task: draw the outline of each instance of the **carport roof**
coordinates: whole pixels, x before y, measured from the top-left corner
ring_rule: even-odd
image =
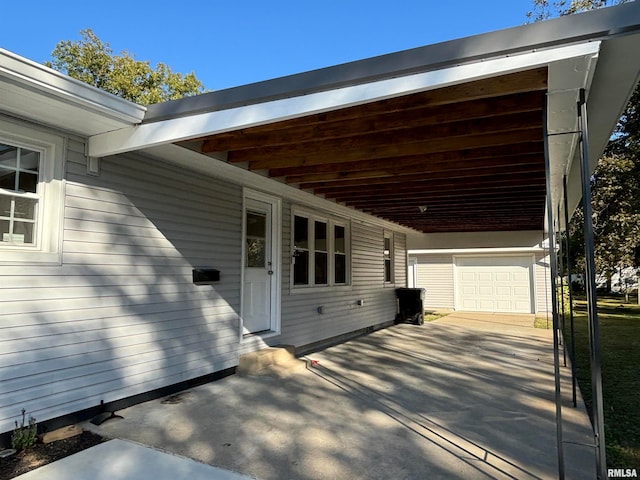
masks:
[[[547,130],[555,136],[550,137],[551,193],[555,208],[561,201],[562,176],[567,175],[571,210],[581,198],[577,170],[577,124],[576,105],[580,89],[586,90],[589,114],[591,163],[594,167],[637,81],[640,64],[636,58],[640,47],[640,3],[633,2],[623,5],[428,46],[151,106],[141,124],[90,137],[89,155],[98,156],[175,144],[376,216],[424,232],[533,230],[545,227],[544,108],[548,110]]]

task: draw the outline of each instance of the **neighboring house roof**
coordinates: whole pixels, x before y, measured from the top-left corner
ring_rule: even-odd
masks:
[[[590,128],[589,147],[592,171],[637,81],[640,65],[636,58],[640,47],[640,3],[632,3],[433,45],[151,106],[141,123],[89,136],[89,154],[98,157],[141,149],[168,158],[176,156],[175,144],[187,150],[180,162],[211,170],[255,172],[358,210],[425,232],[542,229],[545,221],[544,105],[548,112],[547,128],[551,134],[549,147],[552,169],[551,192],[555,208],[562,200],[562,177],[568,173],[570,208],[574,208],[581,196],[577,164],[576,104],[580,89],[586,90]],[[203,155],[217,160],[202,163]]]

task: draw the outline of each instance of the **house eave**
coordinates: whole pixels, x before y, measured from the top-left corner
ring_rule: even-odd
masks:
[[[600,42],[587,42],[582,44],[563,46],[545,50],[529,51],[525,54],[502,57],[470,64],[463,64],[412,75],[389,78],[328,91],[321,91],[300,96],[294,96],[268,102],[242,106],[153,122],[148,122],[116,131],[95,135],[89,139],[89,154],[96,157],[105,156],[232,131],[267,124],[414,93],[439,88],[512,72],[516,72],[584,56],[597,55]]]
[[[137,124],[141,122],[146,112],[146,107],[133,103],[72,78],[45,66],[19,56],[4,49],[0,49],[0,89],[3,93],[3,99],[0,105],[0,110],[8,114],[14,114],[54,126],[61,129],[88,136]]]

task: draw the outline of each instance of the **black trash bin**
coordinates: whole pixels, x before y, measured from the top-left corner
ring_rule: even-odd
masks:
[[[398,299],[398,313],[396,317],[396,323],[405,322],[410,322],[421,326],[424,322],[424,311],[425,289],[421,288],[398,288],[396,291],[396,295]]]

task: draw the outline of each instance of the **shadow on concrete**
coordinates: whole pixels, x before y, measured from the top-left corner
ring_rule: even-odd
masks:
[[[107,436],[130,439],[261,479],[318,479],[341,478],[367,479],[470,478],[540,479],[557,478],[555,412],[551,333],[517,325],[505,329],[504,322],[480,328],[481,322],[466,324],[446,318],[423,326],[399,325],[308,355],[310,368],[288,378],[234,376],[189,390],[177,403],[148,402],[120,412],[126,419],[110,421],[92,430]],[[585,479],[594,478],[594,462],[588,418],[583,410],[572,410],[567,397],[564,419],[568,478]]]

